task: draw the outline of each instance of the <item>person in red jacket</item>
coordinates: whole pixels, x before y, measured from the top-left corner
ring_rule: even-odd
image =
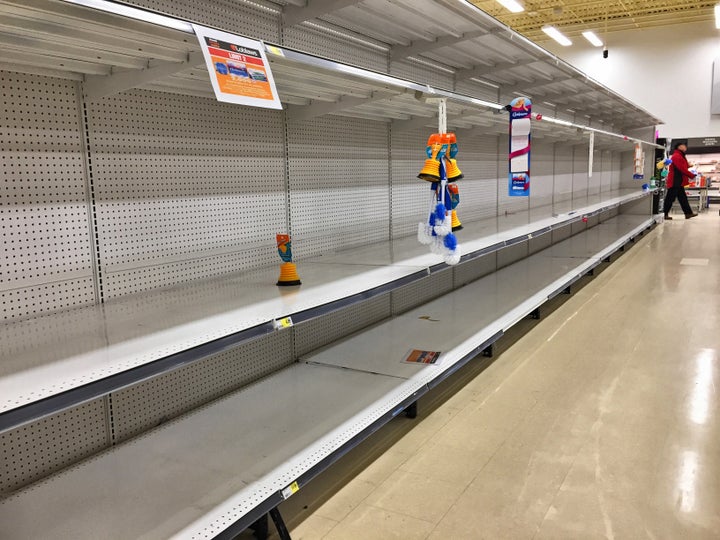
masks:
[[[687,220],[698,215],[691,210],[684,187],[689,184],[689,180],[695,178],[695,174],[690,171],[688,162],[685,156],[687,149],[686,143],[679,142],[674,145],[674,149],[668,169],[668,174],[666,180],[667,191],[664,203],[664,211],[665,219],[670,220],[669,212],[676,198],[677,198],[684,213]]]

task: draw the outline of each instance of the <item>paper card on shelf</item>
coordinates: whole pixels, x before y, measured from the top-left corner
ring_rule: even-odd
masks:
[[[403,362],[407,363],[418,364],[430,365],[437,364],[440,356],[442,352],[432,351],[427,351],[414,349],[409,351],[405,358],[404,358]]]
[[[265,54],[265,46],[260,42],[198,25],[193,24],[193,28],[201,46],[217,101],[274,109],[282,108],[268,60]]]

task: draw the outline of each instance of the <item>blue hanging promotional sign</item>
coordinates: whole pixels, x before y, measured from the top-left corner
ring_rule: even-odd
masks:
[[[509,196],[530,196],[530,166],[531,122],[532,104],[530,99],[526,97],[518,97],[511,102],[509,106],[510,119],[509,132],[509,181],[508,192]]]

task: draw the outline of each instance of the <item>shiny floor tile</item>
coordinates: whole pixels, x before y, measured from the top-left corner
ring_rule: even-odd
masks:
[[[434,525],[427,521],[411,517],[405,514],[366,505],[361,505],[339,524],[330,531],[324,538],[330,540],[421,540],[428,537]]]
[[[462,483],[436,479],[426,474],[406,471],[401,469],[390,475],[387,480],[365,499],[365,504],[378,508],[402,514],[436,524],[454,503],[463,491],[465,487]],[[437,460],[443,459],[443,455],[437,454]]]

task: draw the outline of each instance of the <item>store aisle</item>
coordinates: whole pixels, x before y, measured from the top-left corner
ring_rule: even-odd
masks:
[[[384,429],[406,429],[366,468],[352,479],[338,478],[346,464],[318,479],[318,485],[345,485],[317,506],[307,501],[309,515],[296,514],[295,519],[306,518],[292,530],[293,539],[469,539],[720,538],[720,358],[720,217],[713,210],[692,221],[676,220],[660,226],[502,354],[498,360],[409,430],[400,418]]]

